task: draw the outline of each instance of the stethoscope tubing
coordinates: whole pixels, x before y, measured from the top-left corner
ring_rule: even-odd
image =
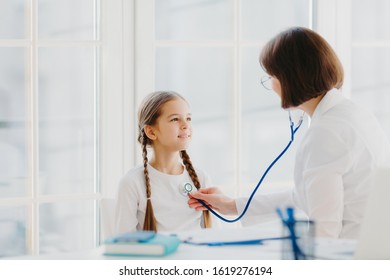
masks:
[[[234,219],[228,219],[222,216],[209,207],[203,200],[197,199],[202,205],[214,215],[225,222],[229,223],[233,223],[238,221],[245,215],[254,196],[260,186],[268,173],[279,159],[281,158],[290,147],[294,140],[294,136],[302,124],[304,114],[301,116],[297,127],[295,129],[294,126],[294,122],[292,121],[290,112],[289,111],[290,128],[291,134],[291,138],[289,142],[279,155],[278,155],[268,167],[265,171],[252,192],[246,204],[244,209],[240,215]]]

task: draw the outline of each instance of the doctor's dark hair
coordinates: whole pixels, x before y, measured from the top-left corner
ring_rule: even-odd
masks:
[[[143,230],[150,230],[157,231],[157,225],[151,201],[151,188],[148,169],[147,147],[153,145],[153,141],[147,137],[144,128],[147,125],[155,125],[161,113],[162,106],[168,102],[179,98],[187,102],[180,94],[172,91],[158,91],[152,93],[145,97],[138,111],[138,141],[142,147],[142,151],[146,191],[147,203],[144,222]],[[192,164],[189,156],[185,150],[179,152],[183,162],[183,163],[196,188],[199,189],[201,186],[198,176]],[[203,224],[205,228],[211,227],[211,220],[209,211],[203,211]]]
[[[315,32],[307,28],[301,27],[294,27],[281,32],[268,42],[263,49],[260,55],[260,63],[263,69],[270,75],[275,77],[279,80],[281,87],[281,96],[282,108],[296,107],[309,100],[324,94],[333,88],[341,88],[344,77],[343,68],[341,63],[333,49],[325,39]]]

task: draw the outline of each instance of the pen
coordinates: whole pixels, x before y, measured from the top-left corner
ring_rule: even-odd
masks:
[[[299,259],[301,251],[300,253],[300,251],[297,243],[297,239],[295,231],[295,221],[294,212],[293,208],[289,207],[288,209],[287,207],[287,214],[288,218],[287,221],[287,225],[289,229],[291,235],[291,239],[294,256],[294,259],[297,260]]]
[[[255,240],[248,240],[240,241],[222,242],[212,242],[205,244],[208,246],[218,246],[235,245],[262,245],[263,243],[263,241],[259,239]]]
[[[287,228],[290,234],[290,238],[293,252],[295,260],[302,259],[300,258],[305,259],[305,255],[303,253],[300,249],[297,242],[297,238],[295,230],[295,226],[296,222],[294,215],[294,209],[290,207],[286,209],[287,215],[287,219],[283,217],[282,211],[278,208],[276,210],[277,213],[282,221],[282,222]]]
[[[213,246],[220,246],[239,245],[263,245],[264,241],[279,240],[288,238],[290,237],[272,237],[268,238],[265,238],[249,240],[233,241],[226,241],[206,242],[195,242],[191,241],[191,238],[188,239],[183,241],[182,242],[186,244],[194,245]]]

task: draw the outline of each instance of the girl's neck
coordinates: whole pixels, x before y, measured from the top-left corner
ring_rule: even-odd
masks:
[[[178,152],[173,154],[165,154],[163,155],[159,154],[155,154],[151,160],[150,161],[150,165],[154,168],[161,172],[172,175],[179,175],[183,173],[184,168],[182,164],[181,164],[179,160],[179,156]]]

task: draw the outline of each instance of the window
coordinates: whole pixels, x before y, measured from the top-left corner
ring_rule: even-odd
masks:
[[[372,1],[365,0],[361,1],[352,1],[352,52],[352,65],[351,69],[352,75],[352,95],[353,99],[367,107],[374,112],[385,130],[390,139],[390,115],[389,110],[390,98],[389,94],[390,88],[390,76],[387,74],[390,67],[390,29],[387,27],[390,26],[390,2],[381,0]],[[365,20],[361,19],[365,16]]]
[[[193,115],[194,138],[189,151],[195,165],[207,172],[214,183],[226,187],[225,191],[232,194],[248,194],[267,167],[287,144],[290,138],[288,115],[281,110],[278,97],[261,86],[260,80],[264,73],[258,63],[259,52],[263,44],[279,31],[292,25],[311,27],[313,19],[313,1],[303,0],[290,1],[228,0],[224,1],[216,0],[203,1],[197,0],[186,1],[172,0],[147,1],[137,1],[136,43],[138,51],[136,55],[138,75],[136,93],[138,101],[146,94],[155,90],[174,90],[183,95],[190,103]],[[276,185],[290,185],[293,170],[294,146],[268,176],[266,184],[271,181]],[[138,155],[137,162],[141,161],[142,157]]]
[[[100,34],[100,0],[59,0],[55,1],[43,0],[32,1],[16,0],[5,0],[0,3],[0,85],[0,191],[0,256],[8,256],[20,254],[36,254],[90,248],[95,247],[96,201],[99,192],[97,169],[99,155],[97,151],[98,131],[97,123],[99,111],[98,104],[100,88],[100,53],[101,49]]]

